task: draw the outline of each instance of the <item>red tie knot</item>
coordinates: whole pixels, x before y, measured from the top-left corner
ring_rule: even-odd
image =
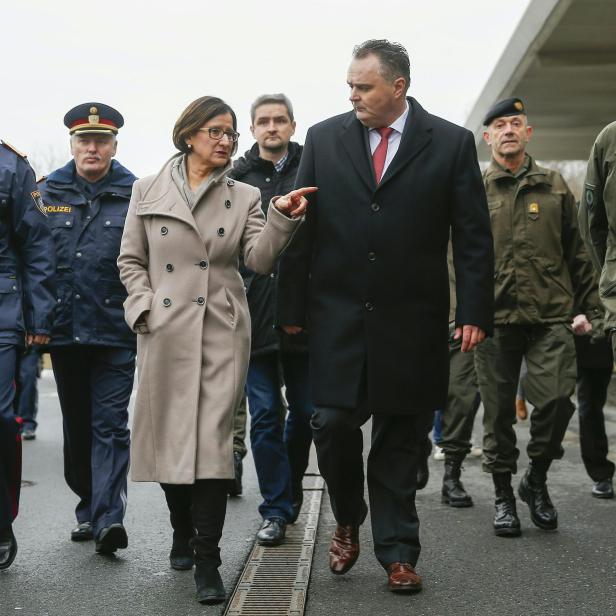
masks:
[[[378,128],[377,130],[381,136],[382,139],[388,139],[389,136],[394,129],[391,127],[384,127],[382,128]]]

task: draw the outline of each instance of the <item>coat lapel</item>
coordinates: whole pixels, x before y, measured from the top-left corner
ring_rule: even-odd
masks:
[[[398,150],[382,178],[379,184],[379,189],[381,187],[393,178],[421,152],[424,148],[428,146],[432,139],[432,131],[427,113],[414,98],[409,97],[408,99],[410,110]]]
[[[137,207],[137,215],[150,215],[167,216],[183,222],[190,226],[200,235],[193,214],[176,186],[171,176],[171,167],[176,156],[175,156],[167,162],[148,188]]]
[[[367,151],[365,139],[365,129],[361,123],[356,119],[355,115],[352,111],[343,124],[340,136],[341,141],[355,169],[362,180],[372,192],[375,188],[375,183],[374,172]]]

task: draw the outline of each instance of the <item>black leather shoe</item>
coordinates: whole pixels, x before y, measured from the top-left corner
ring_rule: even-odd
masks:
[[[594,483],[591,492],[592,496],[596,498],[605,499],[610,499],[614,498],[614,493],[613,489],[612,478],[601,480]]]
[[[229,481],[228,492],[229,496],[240,496],[242,493],[242,483],[243,467],[242,456],[238,452],[234,452],[234,479]]]
[[[93,533],[92,526],[90,522],[80,522],[71,532],[71,541],[87,541],[93,539]]]
[[[493,524],[495,535],[501,537],[515,537],[520,536],[521,532],[520,523],[517,513],[515,498],[511,484],[511,473],[493,473],[493,479],[495,490],[495,514]]]
[[[112,554],[118,549],[125,549],[128,544],[127,532],[121,523],[116,523],[105,528],[101,531],[97,540],[96,541],[95,552],[103,554]]]
[[[266,546],[275,546],[280,545],[284,541],[286,529],[286,524],[281,518],[271,518],[269,519],[265,519],[260,529],[257,534],[257,541],[259,545]]]
[[[288,523],[292,524],[296,522],[299,516],[303,503],[303,488],[301,479],[298,484],[293,484],[292,507],[292,516]]]
[[[557,512],[550,498],[547,488],[545,471],[537,470],[532,460],[529,468],[520,482],[518,489],[518,493],[521,499],[528,505],[530,513],[531,521],[539,528],[545,530],[555,530],[558,526],[558,519]]]
[[[445,470],[443,478],[442,493],[442,503],[458,508],[469,507],[473,506],[473,502],[471,496],[467,494],[461,481],[460,480],[462,460],[459,459],[446,457],[444,466]]]
[[[428,482],[429,476],[428,457],[424,457],[423,455],[420,455],[417,468],[417,484],[416,489],[421,490],[425,488]]]
[[[196,597],[198,602],[202,604],[218,604],[224,602],[226,595],[224,586],[220,575],[217,566],[198,562],[195,570],[194,577],[196,585]]]
[[[0,531],[0,570],[8,569],[14,560],[18,549],[18,545],[11,526],[6,529]]]

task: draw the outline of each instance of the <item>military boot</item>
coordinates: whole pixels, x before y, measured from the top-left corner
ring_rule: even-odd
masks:
[[[460,480],[462,459],[445,456],[444,471],[442,490],[442,503],[455,507],[469,507],[473,506],[473,502],[471,496],[466,492],[462,483]]]
[[[520,522],[517,515],[515,498],[511,484],[511,472],[504,473],[493,473],[493,480],[495,488],[495,514],[493,523],[495,535],[505,537],[515,537],[521,535]]]
[[[555,530],[558,525],[558,519],[557,512],[550,498],[546,485],[547,475],[551,460],[540,460],[536,459],[530,461],[529,467],[519,484],[518,493],[521,499],[528,504],[532,522],[541,529],[546,530]]]

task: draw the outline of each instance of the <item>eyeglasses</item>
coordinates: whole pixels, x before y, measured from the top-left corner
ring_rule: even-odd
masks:
[[[212,139],[219,141],[224,137],[222,136],[227,136],[229,140],[234,143],[238,141],[240,134],[232,130],[224,130],[220,128],[216,127],[210,127],[208,128],[201,128],[197,130],[201,132],[208,133],[209,137]]]

